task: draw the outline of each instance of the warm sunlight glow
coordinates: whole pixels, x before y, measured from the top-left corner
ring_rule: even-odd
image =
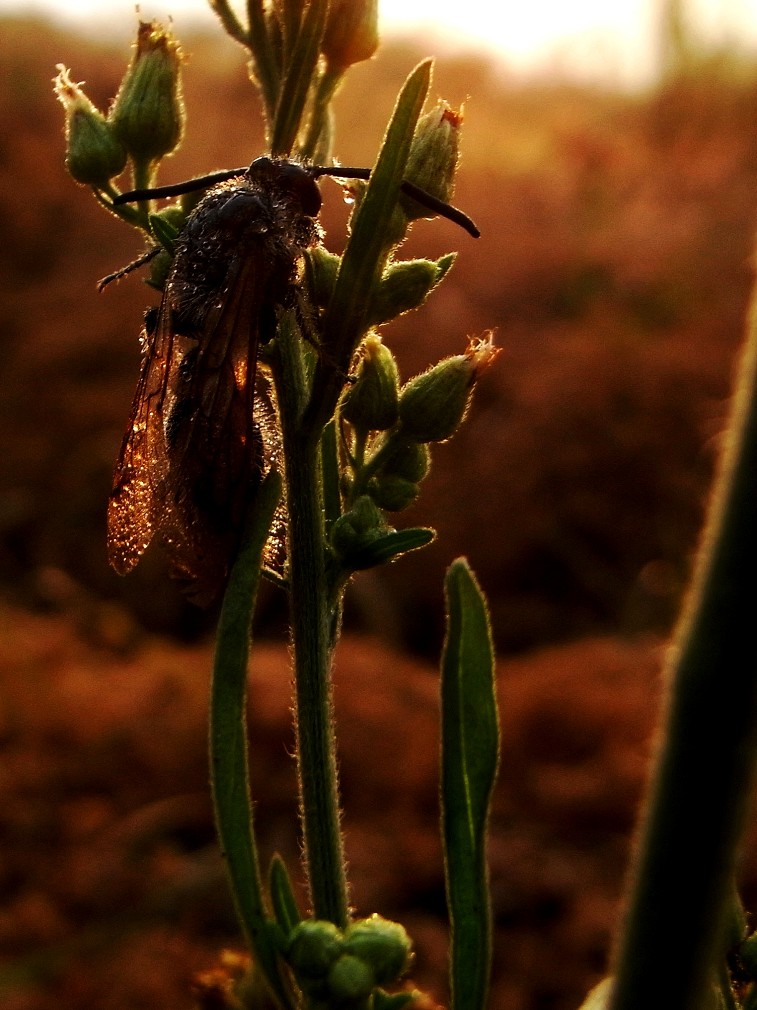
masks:
[[[663,0],[571,0],[533,0],[529,3],[494,3],[490,0],[381,0],[380,9],[384,33],[424,31],[440,48],[479,48],[500,58],[514,72],[549,72],[592,80],[625,84],[644,84],[654,76],[657,66],[657,27]],[[690,22],[709,45],[729,41],[742,48],[757,49],[757,0],[687,0],[685,7]],[[129,36],[135,7],[135,0],[109,0],[105,19],[101,0],[66,0],[65,6],[54,0],[0,0],[0,12],[46,13],[58,20],[85,22],[94,32]],[[179,31],[190,22],[210,22],[212,15],[205,0],[142,0],[140,7],[143,18],[173,18]]]

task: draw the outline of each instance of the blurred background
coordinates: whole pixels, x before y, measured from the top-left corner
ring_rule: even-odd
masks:
[[[745,1],[706,9],[674,0],[614,6],[612,25],[578,3],[569,24],[549,5],[532,5],[533,24],[477,22],[471,1],[465,23],[442,25],[440,6],[386,2],[387,37],[376,59],[354,68],[337,100],[336,152],[343,164],[371,165],[401,81],[422,56],[438,54],[432,93],[465,108],[463,155],[455,199],[482,227],[477,243],[445,221],[418,222],[406,247],[408,256],[460,251],[456,267],[427,306],[384,330],[406,379],[493,326],[503,353],[481,382],[465,428],[437,451],[419,503],[398,521],[436,527],[436,543],[382,571],[362,574],[351,589],[336,683],[346,832],[356,912],[401,918],[417,942],[414,981],[445,1002],[445,915],[436,795],[437,661],[443,637],[442,577],[451,559],[466,553],[490,599],[497,648],[504,749],[490,844],[496,939],[492,1008],[569,1010],[605,970],[656,711],[665,643],[687,582],[721,435],[751,286],[757,179],[757,11]],[[136,237],[65,175],[61,109],[51,93],[55,64],[63,61],[102,109],[117,90],[135,23],[132,3],[109,5],[107,25],[89,9],[0,6],[0,348],[0,1003],[11,1010],[193,1006],[192,978],[240,943],[212,832],[205,743],[207,684],[215,616],[189,606],[169,582],[160,552],[152,549],[126,580],[109,571],[105,555],[105,502],[138,370],[141,313],[155,299],[136,274],[98,295],[95,282],[141,252]],[[163,164],[162,183],[250,161],[263,147],[259,110],[240,49],[205,20],[174,5],[175,26],[189,56],[184,77],[189,120],[183,149]],[[280,850],[296,872],[298,857],[283,600],[271,589],[262,598],[251,690],[254,790],[264,856]],[[324,180],[326,245],[341,250],[348,211],[336,184]],[[757,864],[746,860],[745,895],[757,899]]]

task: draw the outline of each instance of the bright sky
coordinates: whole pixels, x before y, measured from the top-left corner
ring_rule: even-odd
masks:
[[[498,55],[512,70],[552,70],[586,79],[626,84],[646,83],[655,73],[654,36],[660,0],[510,0],[504,4],[498,0],[379,0],[383,32],[421,30],[446,38],[449,48],[481,47]],[[689,19],[703,38],[716,43],[729,40],[757,55],[757,0],[685,0]],[[0,11],[44,11],[59,20],[97,25],[103,33],[129,37],[133,28],[136,0],[0,0]],[[183,25],[212,18],[205,0],[139,0],[142,17],[163,20],[172,15],[179,35]]]

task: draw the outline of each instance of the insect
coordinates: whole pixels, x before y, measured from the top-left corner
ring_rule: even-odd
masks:
[[[108,554],[110,563],[122,575],[132,570],[155,535],[163,537],[173,570],[191,600],[205,606],[219,596],[238,544],[246,508],[264,469],[265,431],[256,385],[258,350],[275,335],[278,310],[297,304],[304,252],[321,241],[319,175],[333,174],[345,178],[368,178],[369,170],[304,166],[290,160],[261,157],[245,169],[229,170],[179,185],[123,194],[118,202],[173,195],[212,185],[189,217],[179,237],[159,309],[147,311],[142,336],[142,367],[114,475],[108,510]],[[410,195],[477,235],[475,225],[461,212],[406,183],[402,187]]]

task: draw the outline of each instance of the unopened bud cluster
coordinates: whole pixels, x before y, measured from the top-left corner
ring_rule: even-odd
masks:
[[[400,979],[409,966],[412,955],[410,939],[403,926],[374,914],[369,918],[356,921],[342,931],[330,922],[321,920],[304,920],[295,927],[289,939],[286,957],[302,989],[314,1007],[341,1007],[345,1010],[367,1010],[374,989],[379,986],[391,985]]]
[[[494,360],[499,352],[489,335],[471,342],[464,353],[447,358],[400,387],[397,365],[391,353],[376,335],[371,335],[363,342],[362,355],[355,379],[342,396],[339,415],[347,465],[342,488],[348,508],[332,527],[331,545],[337,556],[347,565],[353,559],[366,557],[366,548],[389,531],[382,511],[397,512],[407,508],[418,498],[421,483],[428,474],[430,466],[429,443],[447,441],[463,422],[477,378]]]
[[[95,107],[79,85],[72,81],[68,70],[59,64],[54,90],[64,107],[66,123],[66,168],[76,181],[112,195],[116,192],[111,182],[125,170],[127,159],[131,161],[135,183],[140,187],[149,184],[156,163],[177,148],[182,136],[184,120],[180,75],[182,56],[179,45],[170,32],[156,22],[140,22],[133,55],[115,99],[106,115]],[[127,217],[130,211],[115,210]]]

